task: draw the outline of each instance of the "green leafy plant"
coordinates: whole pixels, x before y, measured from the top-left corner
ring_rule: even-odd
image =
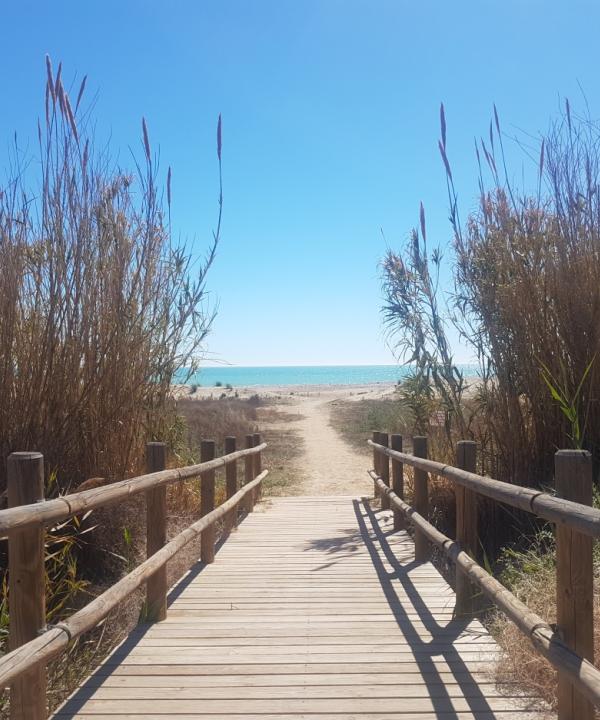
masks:
[[[128,571],[132,568],[132,554],[133,540],[131,531],[127,527],[123,527],[123,539],[125,546],[125,558],[126,566]]]
[[[413,432],[419,434],[427,434],[429,425],[430,416],[434,408],[434,391],[431,383],[426,375],[417,371],[407,376],[399,385],[397,389],[399,400],[402,406],[409,410],[414,424]]]
[[[595,360],[595,355],[586,367],[574,393],[570,394],[566,378],[567,374],[564,365],[560,364],[563,380],[556,379],[547,365],[540,361],[542,378],[561,411],[569,423],[571,430],[569,436],[576,449],[582,449],[585,433],[589,408],[589,401],[583,425],[580,421],[580,399],[582,390]]]

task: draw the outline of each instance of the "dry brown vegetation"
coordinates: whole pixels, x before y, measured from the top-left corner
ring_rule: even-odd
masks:
[[[446,122],[442,105],[440,150],[446,171],[453,243],[453,292],[444,297],[439,284],[444,249],[428,244],[424,211],[421,205],[419,226],[402,252],[388,252],[383,264],[384,314],[401,358],[414,362],[413,394],[415,427],[430,435],[431,407],[443,411],[446,438],[438,436],[436,460],[451,462],[456,440],[473,439],[480,444],[479,470],[506,481],[553,491],[554,452],[559,448],[585,448],[592,453],[595,477],[600,459],[600,375],[598,371],[600,290],[597,280],[600,270],[600,125],[589,117],[575,115],[567,100],[564,110],[539,139],[532,192],[514,187],[504,148],[505,138],[495,108],[488,139],[477,142],[477,159],[480,167],[478,208],[462,223],[446,143]],[[527,515],[482,503],[481,535],[487,561],[496,566],[504,581],[541,616],[552,623],[555,613],[554,545],[539,543],[547,528]],[[501,669],[506,679],[522,681],[554,703],[557,675],[505,619],[495,618],[495,629],[507,656]],[[452,323],[480,361],[480,382],[470,390],[453,357],[446,329]],[[511,550],[501,552],[505,542]]]
[[[0,449],[3,457],[16,450],[36,450],[44,453],[47,497],[72,490],[89,477],[108,483],[143,471],[145,442],[158,438],[175,447],[182,433],[171,396],[171,382],[176,371],[196,366],[214,314],[207,304],[206,278],[218,245],[222,201],[219,197],[217,228],[203,260],[193,256],[184,243],[175,242],[170,230],[171,170],[166,173],[166,193],[161,183],[157,155],[153,152],[146,122],[142,122],[141,156],[132,173],[117,167],[107,148],[93,144],[93,121],[85,101],[85,77],[73,99],[67,93],[60,64],[55,73],[48,58],[44,120],[38,124],[39,155],[34,162],[15,145],[8,175],[0,185],[0,380],[3,400],[0,410]],[[143,499],[124,507],[97,512],[47,531],[48,619],[54,623],[131,566],[139,552],[143,533]],[[139,599],[132,598],[126,607],[72,647],[50,670],[52,705],[56,703],[139,615]],[[8,616],[5,573],[0,614],[0,638],[5,641]],[[221,119],[216,132],[219,173],[221,157]],[[5,465],[0,466],[0,491],[6,487]],[[0,562],[6,568],[6,543],[2,543]]]
[[[263,439],[269,444],[264,456],[265,465],[269,468],[269,474],[263,484],[266,493],[273,495],[281,495],[294,494],[302,479],[301,472],[294,461],[303,453],[303,440],[293,423],[301,419],[301,415],[287,411],[285,401],[270,399],[268,403],[263,405],[259,409],[259,420]]]

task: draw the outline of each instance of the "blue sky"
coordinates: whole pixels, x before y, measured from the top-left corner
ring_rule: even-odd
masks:
[[[449,153],[458,188],[463,217],[474,206],[477,187],[473,137],[486,134],[493,102],[497,103],[506,135],[543,130],[565,96],[577,107],[583,86],[593,115],[600,109],[597,43],[600,9],[597,3],[537,1],[417,2],[370,0],[218,0],[126,0],[34,2],[1,2],[3,103],[0,115],[0,165],[6,166],[6,148],[16,129],[21,147],[35,146],[36,120],[43,112],[44,55],[49,52],[55,65],[62,59],[66,81],[88,75],[88,92],[97,93],[97,132],[128,165],[128,146],[139,147],[141,116],[146,117],[153,147],[160,147],[163,170],[173,167],[173,215],[175,227],[201,253],[215,224],[218,192],[214,133],[219,112],[223,117],[224,218],[222,244],[208,283],[220,307],[208,348],[217,358],[239,364],[365,364],[394,362],[382,332],[379,264],[387,245],[399,249],[418,218],[419,201],[426,206],[429,242],[445,248],[447,283],[451,253],[444,174],[437,148],[440,100],[446,104]],[[469,360],[468,352],[454,341],[458,361]]]

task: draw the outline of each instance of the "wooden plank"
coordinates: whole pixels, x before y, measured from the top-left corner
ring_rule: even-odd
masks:
[[[129,720],[173,717],[192,720],[259,720],[339,720],[346,717],[356,720],[493,720],[541,718],[526,711],[531,700],[520,696],[513,686],[497,688],[490,673],[500,651],[479,621],[455,620],[453,591],[430,562],[415,564],[414,546],[405,530],[392,536],[393,511],[373,512],[348,498],[266,498],[219,550],[215,563],[188,574],[181,593],[175,593],[166,622],[137,628],[54,717],[58,718]]]
[[[267,713],[335,713],[352,717],[356,717],[368,712],[397,713],[400,704],[404,713],[445,712],[458,712],[463,711],[482,712],[514,710],[517,706],[513,698],[483,697],[479,696],[472,698],[456,697],[451,699],[444,697],[403,698],[401,703],[395,698],[322,698],[308,699],[302,698],[274,699],[248,699],[240,700],[225,698],[203,700],[200,709],[196,701],[179,698],[145,699],[145,698],[109,700],[97,700],[91,699],[86,701],[86,712],[91,713],[113,714],[118,713],[141,715],[146,715],[153,712],[176,716],[182,713],[195,713],[199,715],[213,713],[240,715]]]

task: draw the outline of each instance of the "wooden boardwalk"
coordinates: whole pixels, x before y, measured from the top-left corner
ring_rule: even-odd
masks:
[[[168,620],[136,630],[53,717],[58,718],[218,720],[241,717],[250,720],[342,720],[409,720],[526,719],[542,717],[527,710],[527,700],[498,690],[488,672],[498,649],[480,622],[453,620],[454,593],[431,563],[415,564],[413,543],[406,532],[392,533],[391,512],[373,512],[367,503],[348,497],[266,498],[221,548],[213,565],[193,569],[171,592]]]

